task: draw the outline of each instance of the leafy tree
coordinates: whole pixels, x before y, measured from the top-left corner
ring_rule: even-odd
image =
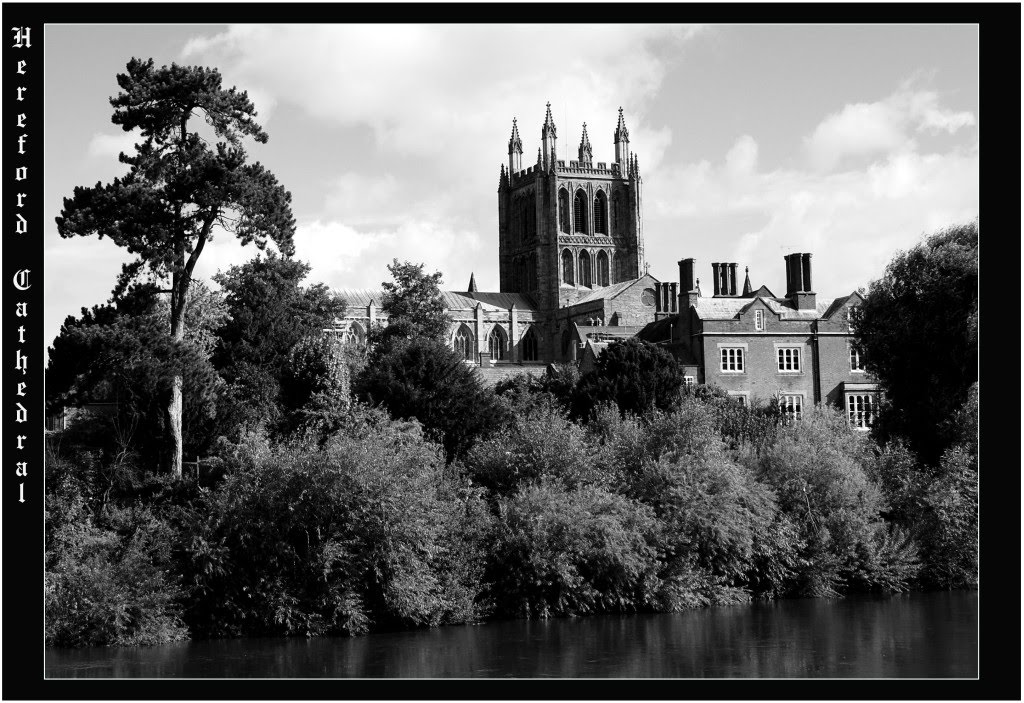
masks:
[[[339,338],[321,334],[301,340],[293,349],[283,375],[282,392],[282,407],[286,424],[285,431],[303,427],[329,432],[338,423],[338,414],[346,409],[349,401],[350,379],[345,346]]]
[[[219,403],[219,432],[236,440],[242,431],[275,426],[281,417],[281,379],[289,367],[290,356],[300,340],[323,335],[323,330],[333,327],[334,321],[344,315],[346,303],[322,284],[300,285],[311,269],[308,264],[268,251],[265,257],[257,257],[239,266],[233,266],[213,278],[223,289],[230,320],[220,329],[213,361],[227,384]]]
[[[388,315],[388,326],[377,333],[380,340],[395,338],[423,337],[445,342],[451,321],[446,312],[439,286],[441,279],[441,273],[424,274],[424,265],[395,260],[387,267],[395,280],[381,284],[384,290],[381,307],[382,311]]]
[[[213,414],[214,399],[221,383],[209,361],[209,349],[216,328],[224,318],[218,295],[198,281],[190,290],[184,314],[192,323],[184,340],[173,340],[166,328],[166,303],[157,299],[153,286],[143,285],[115,295],[109,303],[83,310],[80,318],[68,317],[49,351],[47,374],[47,400],[50,407],[75,406],[91,402],[117,402],[117,413],[113,420],[122,443],[140,452],[144,459],[163,457],[168,453],[165,402],[175,376],[189,380],[183,396],[182,417],[189,441],[186,445],[190,452],[200,452],[208,438],[203,431]]]
[[[883,440],[895,434],[904,435],[927,462],[935,463],[949,444],[948,433],[942,426],[966,400],[969,387],[978,379],[978,221],[945,229],[891,260],[882,279],[873,282],[854,321],[856,338],[864,354],[866,368],[877,377],[887,397],[877,426]]]
[[[384,405],[395,418],[419,420],[429,435],[443,445],[449,458],[453,459],[468,450],[477,439],[501,424],[504,419],[500,405],[491,390],[485,387],[477,372],[444,343],[428,338],[403,339],[395,337],[390,343],[377,347],[353,388],[358,398],[370,403]]]
[[[183,339],[185,328],[185,304],[195,265],[216,227],[232,233],[244,244],[252,242],[262,249],[272,240],[283,253],[292,254],[294,223],[290,207],[290,195],[260,163],[247,163],[242,138],[247,136],[265,144],[268,136],[254,120],[256,110],[245,92],[222,88],[220,72],[212,68],[173,65],[155,68],[153,60],[130,59],[126,72],[117,76],[121,92],[110,100],[114,110],[112,121],[127,131],[140,129],[142,140],[132,155],[120,154],[120,161],[130,166],[128,174],[105,185],[75,188],[72,198],[66,198],[56,225],[61,237],[104,235],[139,258],[126,268],[126,277],[146,269],[158,279],[170,278],[170,335],[174,341]],[[182,475],[182,376],[177,374],[172,379],[167,408],[172,450],[168,467],[173,475]],[[189,131],[191,118],[201,116],[218,141],[212,148],[198,131]]]
[[[676,406],[683,381],[683,375],[675,358],[667,351],[655,345],[636,338],[610,344],[596,361],[595,369],[581,377],[572,399],[573,416],[586,417],[600,403],[608,401],[615,402],[621,411],[640,414],[655,408],[666,410]]]

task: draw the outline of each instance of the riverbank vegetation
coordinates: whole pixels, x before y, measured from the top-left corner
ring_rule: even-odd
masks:
[[[769,598],[841,596],[852,593],[971,587],[977,584],[977,384],[950,417],[937,461],[925,461],[905,435],[855,432],[836,408],[809,408],[798,422],[787,418],[770,402],[741,407],[713,386],[684,386],[660,348],[635,340],[610,346],[594,372],[581,378],[572,366],[553,367],[543,376],[519,375],[488,389],[431,332],[428,323],[395,313],[397,324],[424,331],[421,336],[376,334],[372,349],[323,337],[324,316],[344,307],[319,286],[301,287],[307,268],[270,255],[225,274],[226,294],[193,287],[215,314],[195,315],[195,331],[178,346],[165,338],[142,355],[131,352],[162,332],[150,319],[161,313],[151,291],[143,287],[67,322],[50,355],[53,399],[123,398],[114,414],[85,416],[49,438],[47,469],[46,642],[65,646],[153,644],[191,637],[359,634],[367,631],[479,621],[487,618],[667,611]],[[205,457],[202,470],[178,479],[160,471],[159,399],[176,372],[197,381],[185,394],[190,447]],[[271,281],[289,311],[241,315],[239,302]]]
[[[961,278],[976,276],[977,224],[941,233],[895,261],[868,295],[857,329],[869,367],[890,395],[876,432],[853,431],[837,408],[807,408],[800,420],[789,419],[769,400],[741,407],[713,386],[685,386],[674,359],[661,348],[636,339],[610,345],[587,376],[568,366],[553,366],[541,377],[519,375],[488,388],[443,340],[448,323],[438,294],[439,275],[395,260],[381,306],[391,319],[362,345],[323,335],[346,305],[324,285],[303,285],[309,266],[271,252],[217,276],[220,289],[180,284],[170,307],[157,287],[127,269],[108,303],[68,318],[50,352],[46,389],[51,409],[106,401],[112,412],[85,414],[48,437],[46,469],[46,643],[61,646],[154,644],[195,637],[355,635],[375,630],[472,622],[490,618],[670,611],[757,599],[968,587],[977,585],[977,382],[976,353],[977,291]],[[918,384],[890,359],[907,328],[928,351],[960,334],[933,373],[956,376],[954,384],[927,375]],[[949,310],[942,295],[904,295],[906,279],[930,265],[970,302]],[[915,300],[943,308],[943,316],[907,316]],[[173,473],[182,453],[203,459]]]

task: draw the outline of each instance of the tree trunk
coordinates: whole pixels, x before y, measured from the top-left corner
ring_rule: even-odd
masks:
[[[183,377],[179,374],[175,374],[172,379],[171,392],[167,413],[172,447],[167,472],[179,480],[183,475],[182,399]],[[170,308],[171,306],[171,337],[176,342],[181,342],[184,337],[184,314],[187,291],[188,277],[179,273],[173,273],[172,278]],[[179,260],[183,260],[184,248],[183,244],[178,244]]]
[[[169,466],[170,473],[176,478],[180,479],[182,475],[183,445],[182,430],[182,392],[183,380],[181,375],[175,375],[172,381],[171,397],[168,409],[168,415],[172,445],[172,449]]]

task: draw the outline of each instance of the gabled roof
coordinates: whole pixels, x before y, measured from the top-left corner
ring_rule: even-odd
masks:
[[[835,299],[827,298],[820,298],[816,299],[816,307],[812,309],[799,310],[794,307],[791,302],[783,298],[766,298],[761,298],[770,309],[777,314],[779,314],[781,319],[818,319],[822,318]]]
[[[703,320],[726,320],[735,318],[756,301],[760,300],[774,313],[784,320],[812,320],[827,317],[836,299],[826,298],[820,298],[816,300],[816,307],[812,309],[797,310],[790,301],[784,298],[780,298],[764,296],[757,296],[752,298],[733,297],[707,298],[699,298],[694,308],[699,318]],[[848,296],[837,300],[846,301]]]
[[[856,299],[862,302],[863,298],[859,293],[854,292],[846,296],[834,299],[831,304],[823,314],[822,318],[830,318],[840,309],[852,299]]]
[[[746,307],[752,303],[752,299],[746,298],[723,297],[719,298],[697,298],[694,308],[699,318],[704,320],[713,319],[725,320],[734,318]]]

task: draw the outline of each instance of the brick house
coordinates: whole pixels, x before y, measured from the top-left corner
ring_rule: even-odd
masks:
[[[748,273],[742,292],[736,292],[736,263],[712,263],[713,296],[703,296],[695,272],[695,259],[680,260],[679,313],[669,314],[656,310],[657,319],[638,334],[643,339],[666,346],[680,361],[688,383],[716,384],[740,402],[777,397],[785,412],[798,417],[809,404],[823,403],[844,408],[852,427],[866,429],[873,421],[878,399],[877,383],[865,371],[851,331],[850,311],[863,301],[857,291],[843,297],[819,299],[812,288],[811,253],[797,253],[785,256],[787,293],[779,298],[764,286],[754,291]]]

